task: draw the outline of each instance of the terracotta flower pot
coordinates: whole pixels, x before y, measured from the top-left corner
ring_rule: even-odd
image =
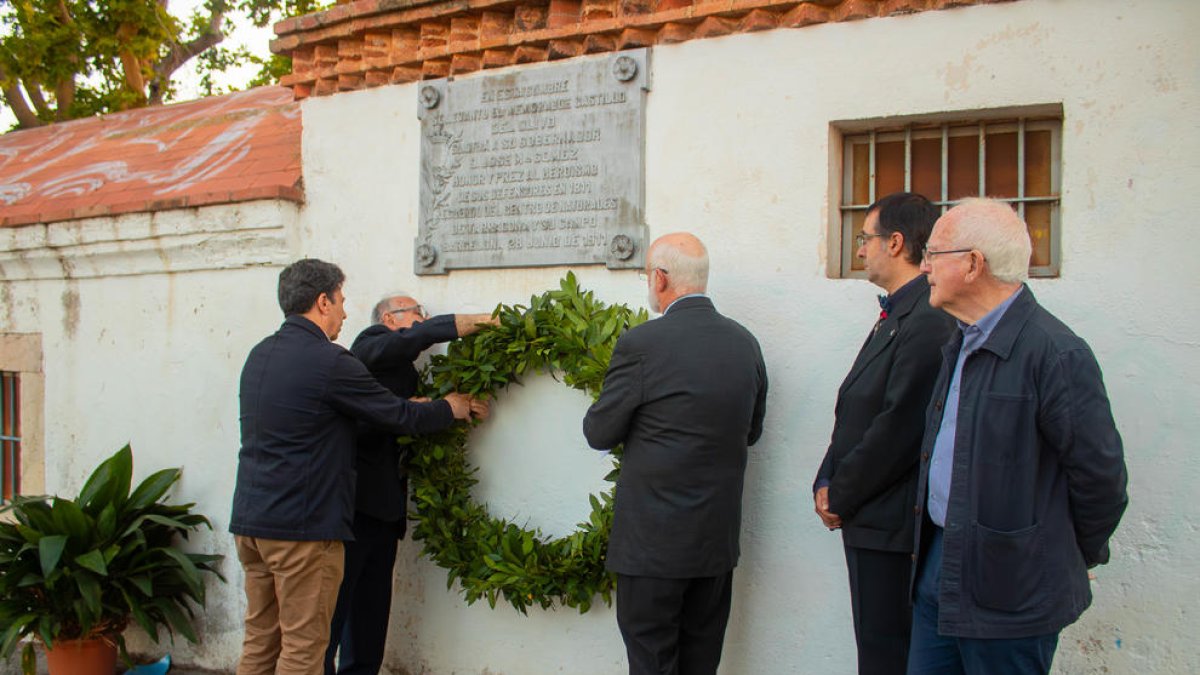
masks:
[[[102,638],[84,640],[63,640],[54,642],[53,649],[46,649],[46,657],[50,675],[113,675],[116,669],[117,649],[113,641]]]

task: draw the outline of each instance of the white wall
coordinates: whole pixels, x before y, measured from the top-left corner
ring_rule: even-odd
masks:
[[[1195,231],[1200,173],[1200,50],[1191,33],[1200,22],[1200,7],[1189,0],[1023,0],[1007,3],[654,47],[647,124],[647,216],[652,236],[688,228],[710,244],[713,267],[710,291],[719,309],[748,326],[762,342],[771,378],[766,434],[751,453],[741,548],[722,674],[852,673],[853,637],[840,538],[821,527],[811,511],[810,482],[828,441],[835,392],[874,316],[874,288],[864,281],[826,278],[832,120],[1058,102],[1063,108],[1062,276],[1031,284],[1039,299],[1092,344],[1104,371],[1129,462],[1131,506],[1114,541],[1112,564],[1097,570],[1094,606],[1059,641],[1057,672],[1200,673],[1200,648],[1195,647],[1199,507],[1196,501],[1200,354]],[[419,279],[411,273],[417,219],[419,131],[415,86],[405,85],[306,100],[303,107],[306,204],[298,215],[278,215],[290,238],[247,245],[270,255],[223,264],[215,252],[208,264],[118,277],[112,269],[66,283],[32,271],[23,260],[0,256],[0,332],[42,332],[45,355],[48,489],[76,489],[96,460],[132,439],[140,476],[165,465],[183,465],[186,477],[177,493],[213,517],[218,532],[196,544],[228,555],[229,586],[214,589],[201,647],[175,646],[176,661],[232,670],[240,642],[241,578],[226,529],[237,447],[236,381],[247,350],[281,320],[273,298],[278,264],[303,253],[337,262],[346,270],[350,317],[340,341],[347,345],[367,323],[370,305],[385,290],[408,289],[435,312],[485,310],[555,287],[566,268],[461,271]],[[388,662],[394,673],[539,675],[543,673],[615,675],[624,671],[623,651],[612,609],[518,613],[506,607],[467,606],[445,586],[445,572],[418,557],[412,542],[402,544]],[[563,443],[569,464],[542,473],[543,461],[477,432],[472,447],[489,477],[516,462],[546,485],[572,484],[529,500],[492,480],[480,495],[520,510],[535,524],[583,503],[605,466],[581,446],[569,413],[581,418],[584,403],[565,401],[552,426],[533,409],[558,394],[552,384],[505,395],[496,411]],[[576,268],[581,283],[608,301],[641,305],[646,291],[634,273]],[[95,219],[78,227],[104,232],[120,219]]]
[[[1200,510],[1188,496],[1200,472],[1200,462],[1186,460],[1200,429],[1195,417],[1200,359],[1193,238],[1200,139],[1196,132],[1199,50],[1189,31],[1200,17],[1196,4],[1182,1],[1026,1],[654,47],[647,124],[647,218],[652,235],[689,228],[710,244],[713,267],[711,293],[720,309],[751,328],[763,345],[772,380],[766,434],[752,452],[733,612],[722,673],[852,672],[853,636],[840,540],[822,528],[811,511],[810,482],[828,440],[834,394],[874,316],[874,288],[864,281],[827,279],[825,271],[830,194],[830,121],[1057,102],[1064,108],[1062,276],[1031,284],[1040,300],[1090,342],[1101,361],[1128,450],[1132,503],[1115,541],[1113,563],[1097,571],[1094,607],[1062,636],[1057,660],[1059,672],[1186,672],[1200,669],[1190,605],[1200,593],[1193,569],[1200,550],[1194,533]],[[346,340],[364,326],[370,304],[384,289],[407,288],[435,311],[487,308],[551,288],[566,269],[468,271],[418,279],[412,275],[412,241],[416,231],[419,139],[414,85],[310,99],[304,105],[305,251],[341,262],[348,268],[351,313]],[[416,557],[414,545],[403,545],[389,655],[397,673],[623,673],[622,649],[612,610],[533,612],[527,619],[506,608],[469,607],[445,587],[444,571]],[[634,274],[577,268],[582,283],[610,302],[643,303],[644,289]],[[515,448],[475,440],[480,462],[522,461]],[[582,483],[573,497],[559,496],[539,507],[549,513],[587,497]],[[581,448],[579,473],[596,472]],[[525,413],[535,434],[540,428],[546,417]],[[537,477],[538,462],[522,465]]]
[[[196,511],[210,517],[214,530],[193,536],[189,548],[227,556],[222,569],[232,583],[210,585],[207,609],[199,623],[203,641],[193,648],[181,635],[173,647],[164,630],[157,648],[136,630],[130,632],[130,649],[154,653],[173,652],[177,662],[232,667],[239,651],[242,634],[242,580],[228,526],[238,448],[238,379],[247,351],[280,322],[273,290],[280,265],[298,256],[288,235],[296,230],[297,205],[270,201],[104,218],[0,230],[0,333],[41,333],[45,382],[45,493],[75,495],[96,465],[128,442],[134,450],[134,483],[164,467],[182,467],[182,479],[172,492],[173,502],[197,502]]]

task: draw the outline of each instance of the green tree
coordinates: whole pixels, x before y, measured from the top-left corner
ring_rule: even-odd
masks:
[[[0,0],[0,95],[17,120],[17,128],[30,128],[53,122],[162,103],[173,96],[172,75],[189,60],[199,57],[204,93],[214,93],[212,74],[243,63],[257,63],[262,71],[253,84],[269,83],[288,68],[279,57],[260,57],[244,49],[230,50],[219,47],[235,20],[248,21],[260,27],[284,18],[313,12],[325,5],[321,0],[208,0],[188,17],[179,17],[169,12],[169,0]]]

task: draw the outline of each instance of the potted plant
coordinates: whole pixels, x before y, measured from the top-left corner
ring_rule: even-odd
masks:
[[[18,497],[0,510],[0,655],[9,658],[22,638],[32,635],[45,644],[51,675],[85,675],[84,665],[59,665],[59,659],[96,651],[104,653],[95,672],[112,675],[117,652],[129,663],[122,634],[131,619],[157,642],[159,626],[195,642],[193,605],[205,606],[204,573],[213,574],[224,581],[214,564],[223,556],[188,553],[178,547],[191,531],[212,526],[205,516],[191,512],[193,504],[166,504],[165,493],[180,477],[180,469],[167,469],[152,474],[131,491],[132,453],[128,444],[96,468],[74,500],[60,497]],[[32,640],[26,644],[21,659],[26,675],[34,673],[35,659]]]

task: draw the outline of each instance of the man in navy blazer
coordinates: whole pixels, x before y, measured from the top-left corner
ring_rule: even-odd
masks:
[[[703,244],[691,234],[677,233],[658,238],[646,254],[651,309],[664,315],[628,331],[617,341],[600,397],[584,417],[583,430],[591,447],[605,450],[624,443],[623,461],[616,487],[613,523],[605,566],[617,575],[617,622],[626,646],[631,675],[710,675],[717,671],[730,609],[732,571],[738,561],[743,483],[748,447],[762,434],[768,378],[760,348],[750,331],[718,313],[707,296],[708,256]]]
[[[353,529],[354,539],[345,543],[345,572],[334,612],[325,659],[324,675],[376,675],[382,668],[389,622],[392,594],[392,580],[398,541],[404,536],[408,495],[405,471],[395,433],[359,423],[356,460],[357,488]],[[450,314],[428,317],[422,305],[413,297],[400,292],[381,299],[372,310],[372,325],[363,330],[352,343],[351,351],[380,383],[399,397],[410,398],[416,394],[420,376],[413,362],[430,346],[475,333],[485,324],[497,323],[489,314]],[[488,413],[485,402],[473,400],[473,410],[480,418]]]
[[[286,318],[279,330],[252,348],[243,369],[240,386],[241,445],[230,527],[244,572],[247,601],[244,642],[237,675],[320,675],[330,622],[343,569],[343,540],[351,539],[355,492],[354,462],[356,423],[361,420],[396,434],[435,432],[471,415],[471,398],[455,392],[440,400],[420,403],[400,398],[385,389],[349,351],[333,343],[345,319],[342,271],[334,264],[307,258],[284,268],[279,277],[278,298]]]
[[[884,290],[879,319],[864,342],[838,392],[832,437],[814,484],[815,511],[828,529],[841,531],[848,571],[860,675],[903,675],[906,671],[911,615],[908,593],[913,537],[918,458],[925,426],[923,413],[929,401],[940,362],[942,346],[954,331],[953,318],[929,305],[929,285],[919,268],[923,249],[940,211],[923,196],[911,193],[895,193],[869,206],[855,253],[862,260],[869,280]]]
[[[921,265],[931,286],[930,303],[958,319],[959,329],[943,349],[943,359],[928,411],[919,469],[913,623],[908,672],[913,675],[1048,674],[1062,628],[1075,621],[1092,602],[1088,569],[1109,561],[1109,542],[1128,504],[1125,457],[1097,360],[1087,343],[1039,304],[1025,283],[1032,248],[1027,226],[1008,203],[968,198],[937,220]]]

